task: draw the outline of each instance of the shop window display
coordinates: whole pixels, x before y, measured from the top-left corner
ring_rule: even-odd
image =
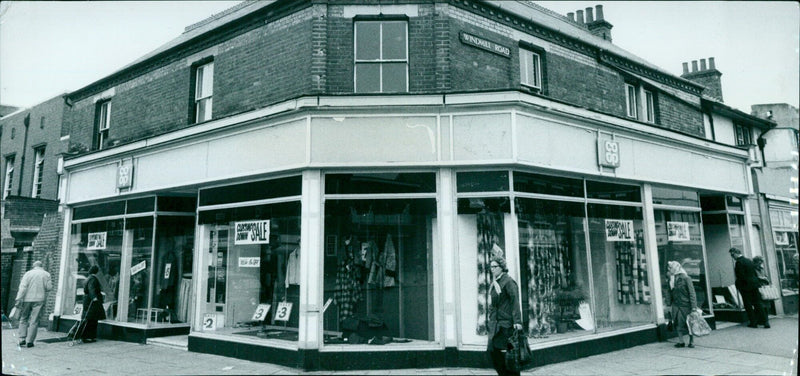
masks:
[[[593,332],[594,324],[589,303],[589,279],[584,230],[584,205],[580,203],[516,198],[516,208],[518,223],[522,305],[523,311],[523,321],[527,328],[529,336],[533,338],[547,338],[553,334],[573,332],[588,334]]]
[[[159,311],[162,317],[155,317],[163,322],[176,323],[187,323],[192,299],[192,273],[194,234],[195,217],[191,216],[174,217],[170,216],[159,216],[157,220],[156,233],[155,268],[153,307]]]
[[[91,266],[97,265],[100,270],[97,275],[101,285],[101,292],[104,296],[104,306],[109,320],[116,320],[118,311],[118,300],[120,288],[121,254],[123,239],[123,219],[116,220],[78,223],[72,225],[71,230],[67,284],[65,291],[63,316],[69,318],[79,318],[82,308],[84,283],[88,277]]]
[[[383,344],[434,340],[432,257],[433,252],[436,205],[435,198],[425,199],[393,199],[325,200],[324,299],[324,327],[326,344]],[[328,192],[344,186],[337,183],[338,188],[328,185]],[[391,182],[384,179],[382,186]]]
[[[128,285],[129,289],[129,298],[127,314],[127,321],[134,322],[147,323],[150,318],[149,314],[150,288],[152,269],[153,221],[153,217],[127,219],[125,230],[126,234],[124,247],[126,251],[130,250],[130,260]]]
[[[499,256],[506,258],[509,265],[513,265],[509,259],[513,259],[513,255],[507,254],[506,250],[510,248],[507,242],[512,239],[506,234],[510,232],[509,226],[513,225],[511,218],[509,198],[503,197],[493,198],[458,198],[458,216],[460,288],[462,317],[462,329],[464,343],[479,343],[485,340],[488,333],[488,309],[490,288],[492,281],[490,262],[492,257]]]
[[[200,211],[200,222],[203,226],[203,253],[205,258],[204,300],[200,330],[227,334],[288,341],[298,341],[300,282],[299,278],[300,236],[300,202],[288,202],[266,205],[249,206],[227,209]]]
[[[775,231],[774,236],[776,249],[778,269],[780,277],[781,288],[784,295],[797,294],[798,290],[799,273],[798,260],[797,232],[783,231]]]
[[[659,260],[659,269],[662,273],[661,285],[663,294],[664,303],[666,307],[671,306],[670,302],[667,266],[667,261],[675,261],[680,263],[693,283],[697,299],[697,306],[706,313],[710,313],[702,238],[699,213],[695,212],[690,212],[655,210],[655,226]],[[668,308],[664,312],[671,312]]]
[[[608,205],[588,203],[587,207],[588,215],[589,241],[591,253],[591,271],[595,301],[594,312],[598,331],[611,330],[639,324],[652,322],[651,297],[647,262],[644,244],[642,207]]]

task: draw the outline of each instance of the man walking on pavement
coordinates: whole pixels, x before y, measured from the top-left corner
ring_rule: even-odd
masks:
[[[749,321],[748,327],[756,328],[760,325],[764,325],[764,328],[771,328],[767,321],[767,317],[759,293],[758,289],[760,285],[756,271],[755,266],[752,261],[743,256],[741,251],[734,247],[729,250],[731,257],[735,259],[735,285],[741,294],[743,302]]]
[[[36,337],[38,329],[40,312],[45,300],[46,294],[52,287],[50,274],[42,268],[42,261],[34,261],[33,268],[24,274],[21,280],[18,293],[16,297],[15,306],[20,312],[20,319],[18,333],[19,343],[20,347],[34,347],[34,341]]]

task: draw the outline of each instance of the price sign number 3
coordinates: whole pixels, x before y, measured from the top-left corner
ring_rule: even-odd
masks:
[[[259,321],[257,322],[263,321],[266,317],[270,310],[271,305],[269,304],[259,304],[256,309],[252,318],[252,321]]]
[[[292,307],[292,303],[286,302],[281,302],[278,306],[275,315],[275,321],[288,321],[291,314]]]

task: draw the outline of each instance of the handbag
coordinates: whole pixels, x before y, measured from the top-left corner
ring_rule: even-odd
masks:
[[[705,336],[711,333],[711,328],[699,312],[694,311],[687,315],[686,322],[687,326],[690,335],[699,336]]]
[[[769,285],[765,285],[758,288],[758,290],[762,300],[778,300],[780,297],[777,287]]]
[[[527,339],[520,331],[516,330],[509,338],[505,358],[506,367],[509,371],[518,372],[522,370],[524,366],[528,364],[532,361],[532,357]]]

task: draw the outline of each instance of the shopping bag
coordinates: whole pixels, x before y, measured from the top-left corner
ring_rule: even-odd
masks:
[[[765,285],[758,288],[760,289],[758,290],[762,300],[776,300],[780,298],[780,296],[777,287],[769,285]]]
[[[705,336],[711,333],[711,328],[699,312],[693,310],[687,317],[686,321],[689,332],[690,335],[699,336]]]
[[[509,337],[505,359],[506,367],[509,371],[516,372],[521,371],[523,367],[532,361],[532,357],[527,339],[521,332],[522,331],[515,330],[513,334]]]

